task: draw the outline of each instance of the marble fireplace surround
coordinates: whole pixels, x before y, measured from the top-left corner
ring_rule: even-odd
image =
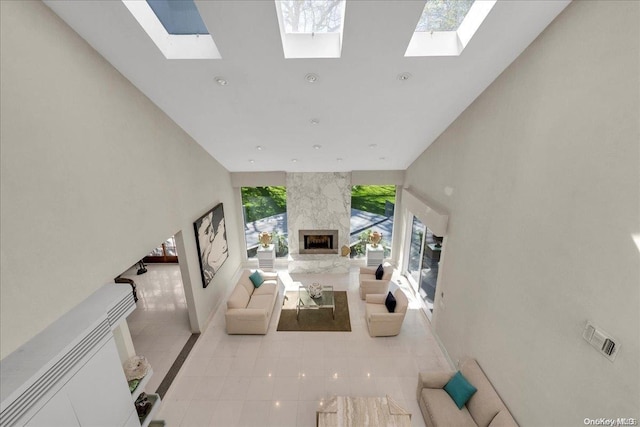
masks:
[[[351,174],[346,172],[326,173],[311,173],[287,173],[286,179],[287,193],[287,208],[289,247],[289,271],[293,273],[345,273],[349,271],[349,258],[340,256],[338,248],[349,244],[351,205]],[[330,253],[304,253],[304,240],[300,234],[300,230],[325,231],[336,232],[336,236],[333,240],[334,251]]]

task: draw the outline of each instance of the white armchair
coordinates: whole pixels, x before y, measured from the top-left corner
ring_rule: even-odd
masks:
[[[361,299],[365,300],[367,294],[386,294],[388,291],[393,272],[393,267],[389,264],[383,265],[384,273],[381,280],[377,280],[375,277],[375,272],[378,267],[361,267],[359,275],[359,291]]]
[[[394,336],[399,334],[405,317],[408,306],[408,299],[402,290],[398,288],[393,295],[396,300],[396,306],[394,312],[390,313],[385,304],[387,294],[368,294],[366,297],[366,307],[365,312],[366,320],[370,336],[374,337],[381,336]]]

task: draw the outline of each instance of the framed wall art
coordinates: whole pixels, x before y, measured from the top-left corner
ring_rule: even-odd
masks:
[[[205,289],[228,257],[228,252],[223,204],[221,202],[194,222],[194,228],[200,264],[203,286]]]

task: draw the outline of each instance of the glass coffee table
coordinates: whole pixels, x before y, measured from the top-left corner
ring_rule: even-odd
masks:
[[[298,297],[296,307],[296,317],[297,319],[301,310],[327,308],[331,308],[333,317],[335,320],[335,303],[333,286],[322,286],[322,295],[314,299],[310,296],[308,287],[299,283],[298,288]]]

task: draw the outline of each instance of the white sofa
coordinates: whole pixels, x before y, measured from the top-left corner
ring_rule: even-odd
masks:
[[[454,426],[461,427],[465,426],[476,427],[517,427],[518,425],[478,364],[474,359],[468,359],[462,365],[460,370],[463,375],[477,390],[462,409],[459,409],[444,388],[455,372],[449,371],[421,372],[419,376],[417,391],[417,399],[427,427],[445,427]]]
[[[249,277],[253,272],[248,270],[243,272],[239,280],[231,294],[227,302],[227,309],[225,314],[226,330],[228,334],[266,334],[269,326],[275,303],[278,298],[279,286],[277,273],[266,272],[260,271],[264,281],[258,288],[255,287]]]

